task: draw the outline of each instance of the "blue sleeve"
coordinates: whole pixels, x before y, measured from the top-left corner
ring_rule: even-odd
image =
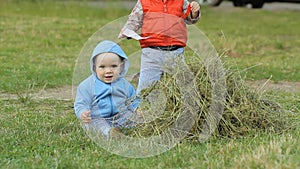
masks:
[[[136,92],[133,86],[130,84],[129,89],[129,93],[130,93],[129,95],[131,103],[130,105],[130,109],[132,110],[136,110],[138,107],[141,101],[141,100],[136,94]]]
[[[129,96],[131,97],[135,95],[136,93],[136,92],[133,86],[130,84],[129,89]]]
[[[89,78],[87,79],[81,83],[80,84],[77,89],[77,91],[74,104],[74,108],[76,116],[80,119],[82,113],[87,111],[90,110],[91,110],[92,101],[93,97],[92,91],[93,91],[92,87],[91,78]]]

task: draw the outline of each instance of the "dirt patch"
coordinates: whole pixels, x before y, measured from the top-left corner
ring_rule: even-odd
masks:
[[[256,81],[247,81],[247,84],[251,87],[255,89],[263,90],[268,91],[273,90],[277,91],[290,92],[300,92],[300,82],[285,82],[287,81],[274,82],[266,80],[260,80]]]
[[[73,100],[74,95],[75,97],[76,87],[73,90],[72,86],[62,86],[64,87],[49,89],[45,90],[43,89],[36,93],[25,93],[21,95],[14,94],[0,93],[0,99],[5,99],[5,100],[22,98],[39,99],[47,99],[66,100]]]
[[[0,93],[0,99],[17,99],[21,97],[28,97],[34,99],[47,99],[68,100],[73,100],[76,91],[76,87],[72,88],[72,86],[64,86],[60,88],[49,89],[45,90],[42,90],[37,93],[29,94],[25,94],[21,96],[19,95],[14,94]],[[300,82],[287,82],[283,81],[279,82],[275,82],[264,80],[259,80],[257,81],[247,81],[246,84],[248,84],[251,88],[262,91],[266,91],[275,90],[275,91],[292,92],[294,93],[299,92],[300,94]]]

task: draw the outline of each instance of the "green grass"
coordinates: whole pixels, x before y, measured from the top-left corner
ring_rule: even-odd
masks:
[[[277,81],[299,81],[300,79],[300,66],[299,67],[300,59],[300,36],[299,32],[300,28],[300,22],[294,22],[298,20],[298,11],[272,11],[237,8],[228,10],[224,9],[220,10],[214,9],[207,9],[203,15],[203,20],[196,25],[205,32],[220,53],[224,53],[227,57],[226,61],[232,64],[236,64],[241,69],[246,69],[251,68],[247,72],[247,79],[251,80],[264,79],[269,79],[272,75],[272,80]]]
[[[8,1],[1,2],[0,13],[0,42],[0,60],[1,68],[0,72],[1,76],[0,89],[7,92],[25,91],[27,84],[34,84],[38,90],[45,85],[52,88],[58,86],[72,84],[72,75],[75,62],[82,47],[89,37],[102,26],[111,20],[125,15],[127,11],[121,10],[101,10],[71,3],[65,6],[63,3],[43,1],[39,3],[30,3],[26,2],[12,3]]]
[[[31,84],[35,86],[37,90],[45,86],[51,88],[64,85],[70,85],[72,82],[72,74],[75,62],[81,49],[90,36],[103,26],[112,21],[129,14],[131,10],[123,8],[122,9],[110,8],[91,7],[82,2],[79,6],[78,2],[64,2],[38,1],[34,3],[29,3],[32,1],[9,1],[1,0],[0,13],[0,63],[1,68],[0,72],[2,79],[0,82],[0,90],[6,92],[25,91],[27,87],[23,84]],[[208,37],[221,55],[224,51],[226,57],[225,61],[242,69],[246,69],[250,68],[246,73],[246,78],[250,80],[267,79],[272,76],[272,80],[277,81],[300,81],[300,64],[300,59],[299,55],[300,49],[300,23],[296,22],[298,15],[298,11],[268,11],[236,8],[229,10],[203,7],[202,13],[203,17],[197,25]],[[138,48],[138,43],[134,41],[125,42],[124,50],[128,52],[133,47]],[[131,58],[132,64],[130,72],[138,72],[138,58]]]
[[[35,100],[29,97],[20,97],[15,100],[0,99],[0,137],[0,168],[150,168],[296,168],[300,166],[300,137],[299,127],[295,130],[276,135],[269,133],[259,133],[235,139],[211,139],[205,143],[197,144],[186,141],[167,152],[160,155],[144,159],[131,159],[111,154],[91,141],[85,134],[74,114],[72,101],[46,100]],[[44,87],[51,88],[72,84],[72,75],[75,62],[82,47],[89,37],[108,22],[129,14],[130,10],[126,9],[104,9],[91,7],[73,2],[66,4],[60,2],[42,1],[10,1],[0,0],[0,73],[1,77],[0,86],[0,93],[25,93],[32,90],[37,91]],[[219,52],[229,51],[224,58],[225,62],[243,69],[258,65],[244,72],[247,79],[264,79],[272,76],[274,81],[300,81],[300,59],[299,55],[300,49],[300,23],[296,22],[300,13],[296,11],[270,11],[243,9],[222,10],[217,8],[209,8],[203,7],[203,18],[197,25],[211,40]],[[297,119],[299,122],[300,97],[299,93],[285,93],[273,91],[267,94],[293,113],[298,113]],[[131,48],[137,46],[137,42],[131,41],[124,42],[125,51],[135,50]],[[131,73],[138,71],[137,61],[132,59]]]
[[[85,135],[72,111],[72,102],[68,101],[41,100],[39,101],[30,99],[25,101],[15,100],[1,100],[0,103],[2,105],[0,109],[2,113],[0,117],[1,127],[0,149],[1,153],[0,164],[3,168],[102,168],[207,168],[242,168],[246,166],[250,168],[295,168],[300,165],[299,158],[300,130],[291,131],[281,134],[276,135],[267,133],[261,133],[255,134],[255,137],[251,136],[235,139],[211,139],[205,143],[197,144],[187,141],[185,141],[169,151],[160,155],[149,158],[141,159],[131,159],[111,154],[103,148],[98,146],[94,143]],[[297,101],[299,106],[300,95],[285,95],[284,93],[282,103],[286,100],[295,101],[290,106]]]

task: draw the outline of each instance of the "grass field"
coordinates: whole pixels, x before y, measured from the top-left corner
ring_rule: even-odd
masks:
[[[18,99],[12,99],[0,98],[1,109],[0,118],[0,168],[150,168],[271,168],[300,168],[300,128],[280,134],[259,133],[234,139],[222,138],[212,138],[205,143],[197,144],[186,141],[167,152],[150,158],[140,159],[131,159],[111,154],[91,141],[85,134],[74,114],[71,100],[37,100],[33,98],[20,96],[25,93],[38,91],[44,88],[54,88],[72,84],[72,75],[76,60],[81,49],[90,36],[100,28],[106,24],[130,13],[130,9],[113,7],[109,8],[101,8],[101,6],[91,6],[76,2],[69,2],[0,0],[0,73],[1,77],[0,86],[0,93],[12,93],[20,95]],[[228,67],[237,66],[241,71],[247,80],[269,79],[271,75],[273,81],[300,81],[300,31],[299,11],[267,11],[238,8],[230,10],[203,7],[202,13],[203,17],[197,25],[209,38],[223,58]],[[297,113],[300,121],[300,94],[271,91],[266,94],[291,112]],[[137,41],[126,42],[129,51],[133,47],[138,47]],[[133,63],[130,71],[137,72],[139,67]],[[137,58],[130,58],[134,62]]]

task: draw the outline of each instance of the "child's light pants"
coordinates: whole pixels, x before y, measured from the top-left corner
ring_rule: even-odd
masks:
[[[154,82],[160,80],[161,76],[162,76],[166,67],[172,67],[174,68],[176,61],[179,57],[183,62],[184,60],[184,48],[178,48],[177,50],[171,51],[166,51],[149,48],[142,48],[141,64],[140,69],[140,74],[139,81],[137,89],[137,94],[141,94],[139,93],[144,89],[148,87]]]
[[[110,129],[113,127],[120,128],[131,128],[135,126],[137,124],[130,120],[133,114],[133,112],[131,111],[127,111],[125,112],[121,112],[112,117],[106,118],[100,118],[91,119],[93,120],[89,123],[86,123],[82,126],[84,127],[86,131],[91,132],[91,131],[93,132],[100,133],[105,136],[109,136]]]

